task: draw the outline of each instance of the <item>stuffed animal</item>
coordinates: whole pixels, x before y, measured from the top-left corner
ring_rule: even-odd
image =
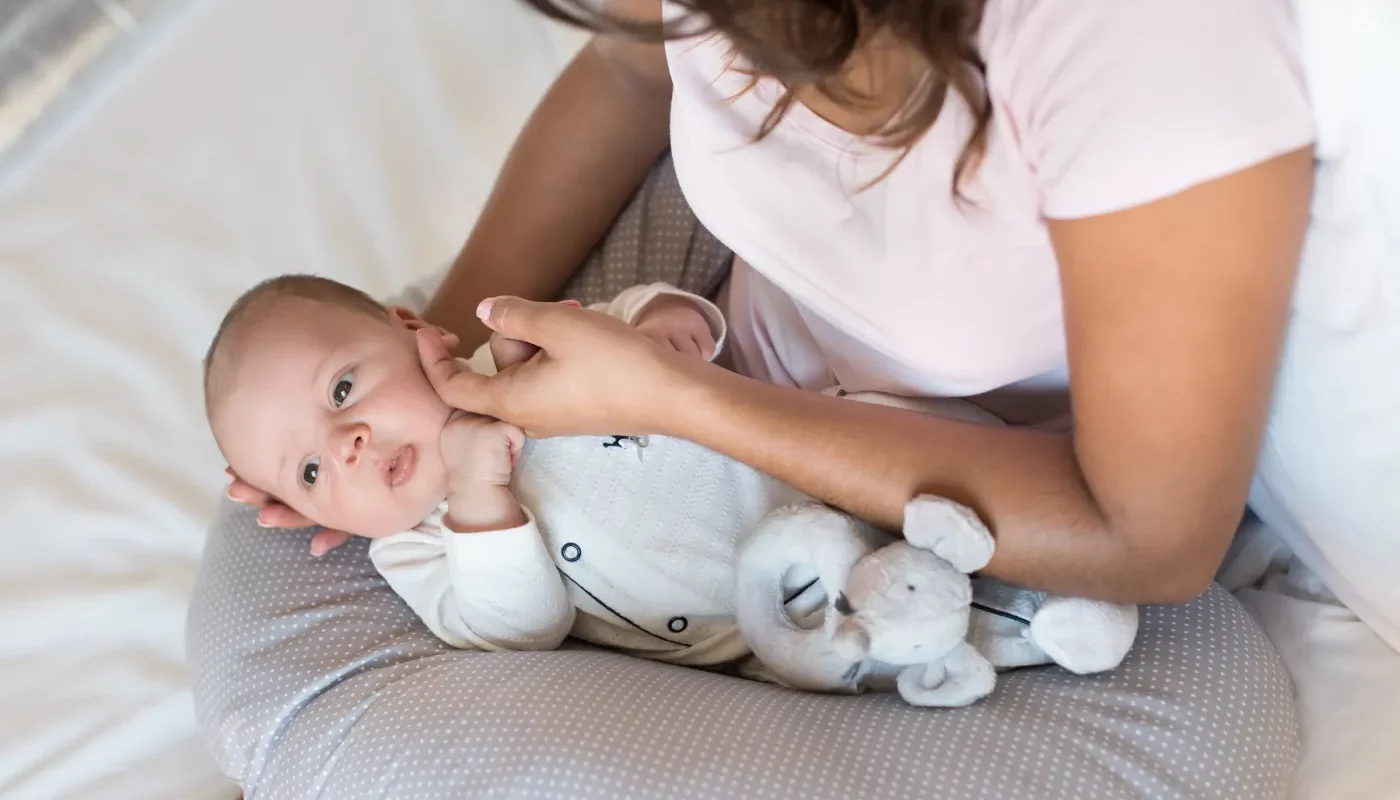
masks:
[[[996,670],[1054,662],[1081,674],[1115,668],[1131,646],[1137,627],[1137,607],[1044,595],[969,576],[990,562],[995,540],[973,511],[951,501],[923,495],[905,507],[904,540],[897,540],[817,502],[793,506],[772,513],[742,545],[738,558],[736,608],[738,627],[769,679],[803,690],[854,692],[895,688],[908,703],[924,706],[964,706],[992,692]],[[825,598],[820,605],[796,608],[785,599],[812,581],[820,582]]]

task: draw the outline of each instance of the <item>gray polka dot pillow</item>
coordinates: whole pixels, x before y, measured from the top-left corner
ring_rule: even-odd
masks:
[[[1297,729],[1290,684],[1268,642],[1233,598],[1217,587],[1189,605],[1145,608],[1139,644],[1114,674],[1081,679],[1049,667],[1003,675],[995,695],[970,709],[915,710],[892,696],[818,696],[579,647],[548,653],[490,654],[451,650],[435,639],[375,573],[361,540],[316,560],[308,554],[309,533],[258,529],[253,510],[225,503],[212,527],[188,619],[187,648],[199,721],[222,768],[251,798],[610,798],[975,798],[1280,797],[1297,756]],[[584,301],[605,299],[631,283],[663,279],[705,293],[721,279],[728,255],[690,217],[664,161],[567,293]]]

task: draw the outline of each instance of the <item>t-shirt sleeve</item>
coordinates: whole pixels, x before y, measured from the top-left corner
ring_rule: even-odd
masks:
[[[1041,0],[1010,4],[987,38],[988,83],[997,113],[1005,112],[1040,191],[1042,212],[1048,218],[1078,218],[1113,212],[1154,201],[1311,144],[1315,135],[1290,1],[1286,0]]]

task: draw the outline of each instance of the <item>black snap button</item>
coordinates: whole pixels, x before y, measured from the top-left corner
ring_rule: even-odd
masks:
[[[686,630],[688,626],[688,620],[682,616],[678,616],[670,619],[667,624],[668,629],[674,633],[680,633]]]
[[[562,546],[561,551],[561,555],[566,562],[576,562],[580,560],[581,556],[581,548],[575,543],[570,542]]]

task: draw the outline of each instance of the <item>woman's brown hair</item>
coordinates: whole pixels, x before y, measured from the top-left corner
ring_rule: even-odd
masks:
[[[953,192],[961,198],[960,185],[984,154],[992,112],[984,81],[986,68],[975,43],[985,0],[672,0],[674,6],[685,11],[684,17],[653,25],[606,13],[597,0],[524,0],[547,16],[596,31],[658,40],[714,32],[727,38],[754,78],[764,76],[776,79],[787,89],[755,133],[759,140],[771,132],[797,100],[797,91],[811,87],[841,106],[856,107],[868,99],[842,79],[844,70],[861,47],[884,35],[921,56],[928,71],[896,114],[869,136],[875,143],[906,152],[935,124],[951,90],[961,98],[974,116],[974,125],[954,168]]]

